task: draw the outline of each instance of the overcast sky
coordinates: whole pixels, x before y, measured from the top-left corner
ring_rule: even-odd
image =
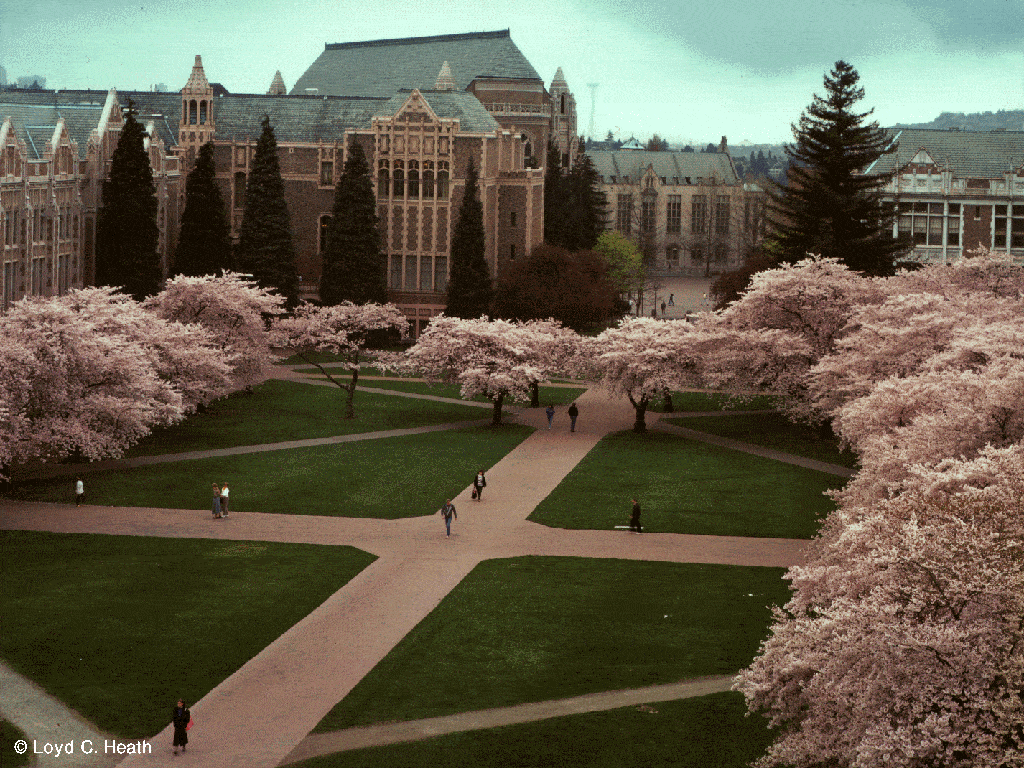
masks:
[[[22,75],[43,75],[49,88],[146,89],[159,82],[176,91],[186,83],[196,53],[202,55],[208,78],[234,92],[264,93],[279,68],[289,89],[328,43],[510,29],[513,40],[548,85],[560,65],[577,99],[579,133],[588,134],[592,116],[591,83],[596,83],[595,135],[647,138],[655,132],[673,142],[716,142],[725,134],[731,145],[790,141],[790,126],[822,88],[822,77],[839,58],[858,69],[866,95],[862,103],[882,125],[929,121],[943,111],[966,112],[1024,108],[1024,0],[562,0],[448,0],[360,0],[134,0],[0,0],[0,61],[10,81]]]

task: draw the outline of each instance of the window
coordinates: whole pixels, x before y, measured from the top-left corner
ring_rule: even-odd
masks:
[[[15,281],[17,262],[11,261],[3,263],[3,284],[2,301],[0,301],[0,309],[6,310],[16,300],[15,285]]]
[[[387,160],[380,160],[378,163],[378,178],[377,193],[379,197],[387,197],[390,187],[390,174],[389,165]]]
[[[322,215],[319,220],[319,252],[324,253],[327,248],[329,230],[332,217],[328,215]]]
[[[616,229],[623,234],[628,235],[632,232],[633,195],[629,194],[619,194],[617,197],[617,206]]]
[[[393,185],[393,196],[396,198],[404,197],[405,188],[404,181],[404,162],[397,159],[394,163],[394,168],[392,173]]]
[[[189,118],[188,120],[189,124],[194,125],[197,123],[197,105],[194,100],[189,102]]]
[[[423,254],[420,258],[420,290],[425,291],[431,291],[432,265],[430,257]]]
[[[321,161],[320,174],[320,186],[333,186],[333,161]]]
[[[901,235],[908,236],[916,246],[943,246],[943,203],[912,202],[899,204],[899,231]],[[955,226],[950,228],[956,230],[956,243],[950,242],[951,245],[959,244],[959,216],[957,216]]]
[[[669,195],[667,205],[667,217],[666,232],[669,234],[679,234],[681,231],[681,212],[682,208],[680,195]]]
[[[419,164],[416,160],[409,160],[408,187],[408,194],[409,198],[419,198],[420,193]]]
[[[691,200],[691,233],[696,234],[704,234],[706,231],[707,209],[707,197],[704,195],[694,195]]]
[[[1004,250],[1008,248],[1019,249],[1024,247],[1024,205],[1014,205],[1011,212],[1009,205],[996,205],[994,212],[994,238],[993,247],[998,250]]]
[[[655,195],[651,194],[643,194],[641,204],[641,210],[640,231],[644,234],[650,234],[654,233],[656,226],[656,211],[657,199]]]
[[[200,124],[207,124],[207,102],[204,100],[199,102],[199,120]]]
[[[729,233],[730,203],[729,196],[717,196],[715,210],[715,228],[716,234],[725,235]]]
[[[434,166],[433,161],[423,161],[422,188],[422,197],[426,199],[432,199],[434,196]]]
[[[439,255],[434,257],[434,291],[444,292],[447,288],[447,257],[443,255]]]
[[[447,200],[449,195],[449,161],[438,161],[437,184],[437,198],[441,200]]]
[[[510,248],[510,255],[509,257],[510,261],[514,261],[516,257],[516,245],[511,243]]]
[[[400,290],[402,286],[401,284],[402,274],[402,258],[400,254],[390,255],[389,288],[393,290]]]
[[[234,207],[239,210],[244,208],[246,185],[246,174],[243,172],[236,172],[234,176]]]
[[[517,223],[517,212],[513,210],[510,214],[510,226],[515,227]]]

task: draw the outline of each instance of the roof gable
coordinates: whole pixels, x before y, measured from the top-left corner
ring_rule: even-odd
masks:
[[[917,129],[903,129],[893,132],[893,141],[899,145],[896,152],[883,156],[868,169],[867,173],[890,173],[911,163],[916,164],[923,153],[939,168],[953,172],[954,177],[985,179],[1002,178],[1005,173],[1019,169],[1024,165],[1024,131],[992,131],[982,132],[951,130]]]

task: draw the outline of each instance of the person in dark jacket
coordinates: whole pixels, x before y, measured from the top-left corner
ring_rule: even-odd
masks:
[[[484,472],[481,468],[475,477],[473,482],[474,490],[474,498],[479,502],[482,498],[482,494],[483,488],[487,485]]]
[[[446,524],[446,535],[450,538],[451,522],[453,517],[457,519],[457,513],[453,504],[449,498],[441,509],[440,512]]]
[[[173,745],[173,752],[176,756],[179,746],[184,753],[185,752],[188,741],[187,731],[191,718],[190,710],[185,707],[184,700],[179,700],[173,711],[172,718],[172,723],[174,728]]]
[[[639,503],[636,499],[632,499],[633,506],[632,507],[632,512],[629,524],[630,530],[638,534],[642,532],[640,521],[641,508]]]
[[[577,418],[579,414],[579,411],[574,401],[568,409],[567,412],[571,420],[570,432],[574,432]]]

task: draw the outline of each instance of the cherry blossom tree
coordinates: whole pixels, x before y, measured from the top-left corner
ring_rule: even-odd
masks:
[[[278,345],[292,350],[308,363],[316,367],[334,384],[346,392],[346,419],[354,418],[353,400],[360,369],[360,356],[366,349],[368,337],[373,331],[397,330],[404,339],[408,335],[409,324],[402,312],[393,304],[380,305],[372,303],[357,305],[347,301],[333,306],[318,307],[307,303],[300,304],[292,317],[278,319],[274,324],[273,337]],[[314,352],[329,352],[342,356],[345,368],[352,375],[347,383],[340,382],[313,356]]]
[[[529,399],[532,383],[546,380],[546,374],[538,351],[543,345],[536,330],[523,324],[500,320],[455,318],[442,315],[435,317],[404,356],[401,364],[408,370],[418,372],[431,382],[454,383],[460,385],[462,397],[468,399],[478,395],[486,396],[493,404],[492,425],[501,425],[501,409],[506,398]]]
[[[5,360],[14,362],[21,373],[2,376],[0,402],[13,417],[15,426],[3,434],[10,442],[2,451],[10,462],[59,460],[73,455],[92,460],[117,456],[157,425],[177,422],[200,403],[220,393],[227,382],[227,368],[218,359],[209,337],[201,328],[167,322],[147,312],[134,300],[109,287],[73,290],[61,297],[47,300],[32,298],[17,302],[0,320]]]
[[[246,387],[262,381],[267,367],[272,361],[271,340],[267,319],[284,313],[284,298],[237,273],[223,272],[220,276],[208,275],[199,277],[179,276],[167,281],[164,290],[147,300],[144,305],[159,317],[188,324],[199,324],[210,332],[220,350],[221,359],[231,367],[232,380],[235,387]]]
[[[531,333],[529,337],[534,343],[533,355],[538,367],[543,373],[543,380],[558,375],[571,375],[576,366],[575,362],[579,353],[581,338],[575,331],[562,325],[559,321],[549,319],[528,321],[520,325]],[[542,379],[539,378],[531,383],[531,393],[530,397],[531,407],[540,407],[539,388]]]
[[[863,507],[841,508],[832,524],[814,545],[807,565],[789,569],[794,595],[784,610],[776,609],[773,630],[754,663],[735,682],[751,709],[764,711],[781,735],[758,766],[907,766],[911,768],[1006,768],[1024,761],[1024,590],[1024,448],[1018,444],[1005,448],[985,448],[976,459],[948,459],[931,468],[918,467],[904,492]]]

